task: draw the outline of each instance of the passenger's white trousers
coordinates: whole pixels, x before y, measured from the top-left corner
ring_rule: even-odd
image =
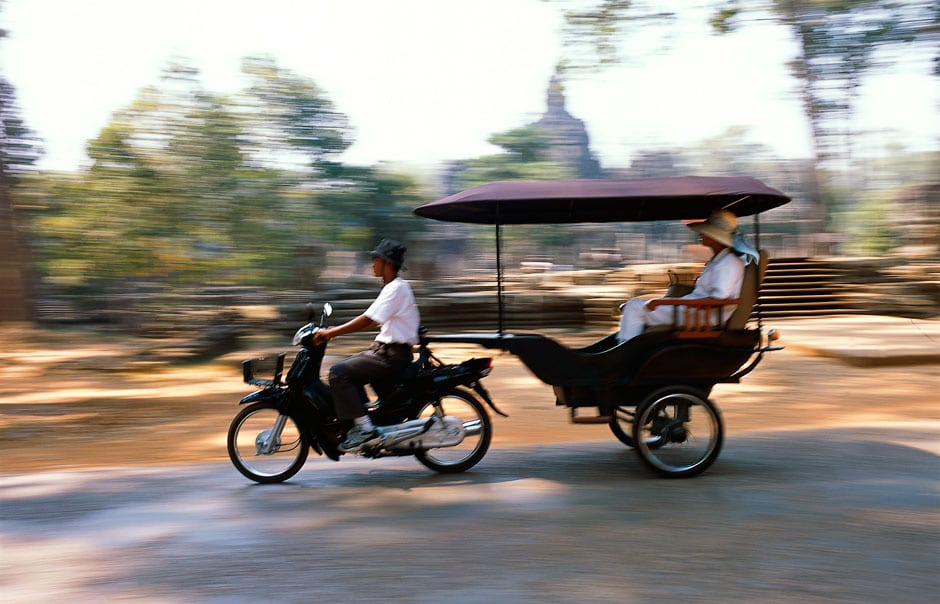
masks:
[[[659,325],[672,325],[676,306],[661,306],[651,311],[646,308],[646,299],[632,299],[623,306],[620,322],[619,336],[620,341],[626,341],[640,334],[646,326]]]

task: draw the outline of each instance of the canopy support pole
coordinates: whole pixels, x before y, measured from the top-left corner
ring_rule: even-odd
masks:
[[[759,264],[758,266],[758,280],[755,281],[757,290],[755,293],[755,300],[758,330],[762,331],[763,326],[762,321],[762,304],[760,298],[760,285]],[[760,212],[754,214],[755,242],[755,246],[759,253],[761,252],[760,243]]]
[[[501,337],[504,333],[504,310],[503,303],[502,280],[501,245],[501,226],[498,221],[495,226],[496,232],[496,257],[497,279],[498,315],[498,335]],[[497,217],[498,215],[498,205],[497,203]]]

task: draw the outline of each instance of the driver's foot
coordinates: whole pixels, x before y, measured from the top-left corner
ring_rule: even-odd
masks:
[[[345,438],[338,447],[341,451],[346,452],[355,450],[367,444],[374,443],[381,439],[381,432],[376,428],[370,431],[363,431],[358,425],[350,429]]]

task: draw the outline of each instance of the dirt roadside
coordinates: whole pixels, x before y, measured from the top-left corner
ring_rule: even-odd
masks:
[[[149,353],[149,342],[88,334],[61,334],[26,328],[0,330],[4,344],[0,359],[0,472],[8,474],[42,471],[156,464],[201,463],[226,460],[225,434],[239,399],[253,390],[240,380],[241,359],[277,352],[278,346],[270,341],[249,342],[240,349],[210,362],[171,363]],[[936,366],[861,368],[789,349],[769,355],[759,369],[739,384],[717,386],[712,395],[724,414],[728,438],[741,433],[770,430],[800,430],[826,427],[940,422],[937,394]],[[511,416],[495,419],[494,447],[614,439],[606,425],[571,425],[565,408],[556,407],[551,389],[533,377],[514,356],[496,353],[493,372],[484,382],[498,405]],[[435,353],[445,361],[457,361],[473,356],[493,356],[493,352],[470,346],[434,346]],[[329,350],[326,365],[363,346],[367,341],[353,338]],[[595,336],[559,333],[555,336],[568,345],[579,345]]]

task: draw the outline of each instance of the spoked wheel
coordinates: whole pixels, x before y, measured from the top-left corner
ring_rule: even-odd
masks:
[[[232,421],[228,432],[227,447],[230,458],[235,467],[246,477],[260,483],[273,483],[285,481],[297,473],[304,464],[309,453],[308,442],[296,423],[291,417],[281,414],[271,403],[259,402],[248,406],[241,410]]]
[[[635,445],[632,434],[633,430],[634,411],[629,407],[619,406],[614,408],[609,427],[611,431],[617,439],[629,448],[633,448]]]
[[[723,440],[723,423],[717,407],[700,390],[684,387],[668,387],[655,392],[638,406],[633,427],[633,437],[638,454],[646,465],[662,476],[678,478],[698,475],[710,466],[719,455]]]
[[[471,468],[483,458],[489,447],[492,436],[491,422],[489,416],[482,403],[470,392],[464,389],[456,389],[437,400],[426,404],[415,417],[425,418],[435,415],[456,417],[462,421],[465,431],[465,438],[456,446],[415,451],[415,456],[420,463],[433,470],[442,473],[459,473]]]

